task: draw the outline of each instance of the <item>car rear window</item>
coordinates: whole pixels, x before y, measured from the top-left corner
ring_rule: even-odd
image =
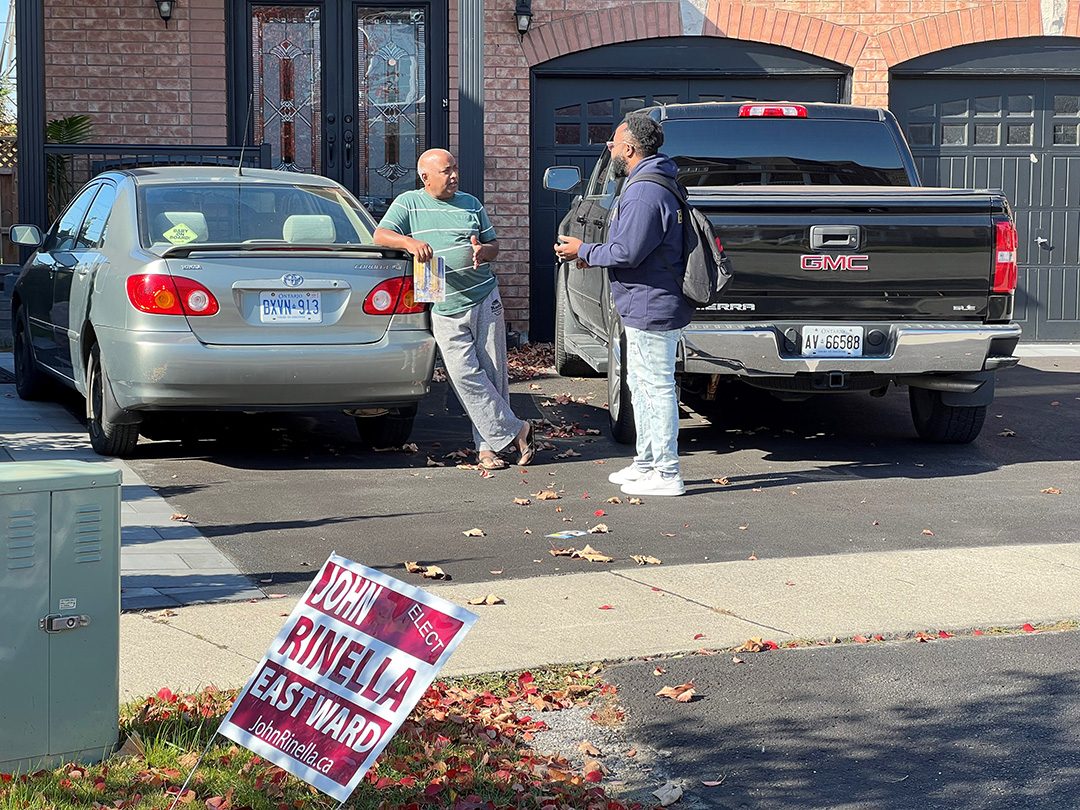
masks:
[[[251,183],[178,183],[174,184],[146,184],[138,192],[139,225],[142,243],[146,247],[204,242],[222,244],[259,243],[342,244],[370,244],[375,225],[369,214],[350,198],[332,187],[255,184]]]
[[[736,119],[678,119],[665,122],[663,151],[678,163],[680,180],[687,186],[766,185],[880,185],[906,186],[911,184],[890,128],[884,122],[804,118],[740,118]]]

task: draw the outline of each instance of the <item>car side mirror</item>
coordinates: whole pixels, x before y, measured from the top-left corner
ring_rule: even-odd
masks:
[[[38,227],[34,225],[12,225],[9,233],[10,239],[13,243],[33,248],[39,247],[44,241],[42,233]]]
[[[543,187],[548,190],[566,193],[575,192],[581,183],[581,172],[576,166],[555,166],[546,168],[543,179]]]

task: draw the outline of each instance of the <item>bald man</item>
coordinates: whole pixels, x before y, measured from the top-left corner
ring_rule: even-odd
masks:
[[[446,269],[446,298],[431,309],[432,328],[451,384],[471,420],[479,465],[487,469],[503,469],[508,463],[499,455],[503,450],[516,449],[519,455],[517,463],[527,465],[536,454],[531,425],[515,416],[509,402],[504,315],[496,278],[490,264],[500,252],[495,231],[482,204],[474,197],[458,190],[459,174],[455,157],[444,149],[430,149],[421,155],[416,169],[424,188],[402,193],[393,201],[374,234],[375,244],[402,249],[424,262],[436,256],[444,258]]]

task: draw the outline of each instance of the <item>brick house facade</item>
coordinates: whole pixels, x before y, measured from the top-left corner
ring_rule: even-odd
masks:
[[[787,0],[732,2],[725,0],[533,0],[531,29],[521,39],[515,27],[514,0],[485,0],[483,58],[484,118],[484,195],[504,248],[498,268],[509,319],[520,332],[546,333],[529,322],[532,273],[550,273],[549,267],[535,267],[536,251],[530,252],[536,70],[561,57],[617,44],[660,38],[713,38],[777,46],[834,63],[847,74],[843,101],[888,107],[893,70],[914,59],[959,46],[996,41],[1028,42],[1037,53],[1041,42],[1080,37],[1080,0]],[[224,0],[179,0],[167,28],[149,0],[46,0],[46,110],[49,118],[79,113],[92,115],[97,142],[227,143],[230,131],[229,92],[228,15]],[[451,0],[447,12],[447,146],[458,149],[459,3]]]

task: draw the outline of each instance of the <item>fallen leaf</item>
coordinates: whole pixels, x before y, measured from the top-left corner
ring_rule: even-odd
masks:
[[[631,555],[631,558],[639,565],[645,565],[649,564],[654,565],[659,565],[663,562],[659,559],[649,555]]]
[[[542,386],[538,384],[533,383],[529,385],[529,389],[532,390],[542,390]]]
[[[521,506],[527,506],[531,505],[531,500],[528,498],[517,498],[517,497],[513,499],[513,504]]]
[[[600,523],[589,529],[589,533],[602,534],[609,533],[609,528],[605,523]]]
[[[485,537],[486,533],[482,529],[478,528],[473,528],[462,532],[463,535],[469,537]]]
[[[613,558],[603,554],[591,546],[587,544],[582,550],[574,552],[571,556],[593,562],[598,562],[603,563],[612,562]]]
[[[669,698],[677,702],[685,703],[690,701],[698,694],[694,687],[694,681],[692,680],[676,686],[666,686],[657,692],[656,696]]]
[[[430,456],[427,456],[426,461],[426,467],[445,467],[445,463],[434,459]]]
[[[621,504],[621,499],[617,496],[606,499],[606,503],[613,504]]]
[[[593,757],[601,757],[601,752],[588,741],[583,741],[578,744],[578,750],[585,755]]]
[[[1062,490],[1056,487],[1049,487],[1041,490],[1041,494],[1062,495]]]
[[[595,783],[601,781],[606,772],[603,766],[598,762],[594,760],[590,760],[585,762],[583,769],[583,774],[586,782]]]
[[[460,448],[459,450],[453,451],[444,455],[444,458],[463,460],[469,459],[471,455],[469,451]]]
[[[407,443],[401,446],[401,451],[408,453],[413,454],[417,453],[419,449],[417,443]]]
[[[854,643],[861,644],[868,643],[868,639],[861,635],[857,635],[852,638]]]
[[[737,656],[733,656],[732,661],[733,664],[743,664],[744,662],[745,661]]]
[[[980,629],[974,629],[972,633],[973,636],[980,636],[984,635],[984,632]]]
[[[701,780],[701,785],[707,787],[715,787],[723,784],[726,779],[726,775],[717,780]]]
[[[489,573],[493,575],[500,575],[504,572],[500,569],[498,570],[490,570]]]
[[[932,530],[928,529],[923,529],[921,533],[922,535],[927,536],[935,536],[935,534]]]
[[[561,513],[563,512],[563,508],[560,506],[561,507],[556,507],[555,512],[557,513]]]
[[[555,455],[554,458],[559,459],[565,459],[569,458],[580,457],[582,454],[570,448],[563,452]]]
[[[729,479],[725,477],[721,477],[717,478],[713,478],[712,483],[722,486],[728,486],[730,483]]]
[[[624,756],[628,758],[632,758],[636,757],[637,753],[636,748],[632,748],[625,752]]]
[[[430,566],[423,565],[415,561],[408,561],[403,564],[408,573],[418,573],[426,578],[450,580],[452,578],[439,567],[434,565]]]
[[[676,534],[675,533],[665,532],[661,532],[660,535],[664,537],[672,538],[676,536]]]
[[[658,676],[666,673],[668,671],[664,668],[658,666],[654,668],[653,673],[654,676]]]
[[[640,505],[644,503],[643,499],[636,497],[631,497],[628,501],[630,505]]]
[[[612,605],[605,604],[598,607],[599,610],[612,610],[614,609]]]
[[[1036,628],[1030,623],[1025,623],[1021,629],[1026,632],[1036,632]]]
[[[683,789],[676,782],[668,782],[663,786],[652,793],[660,803],[660,807],[667,807],[680,800],[683,794]]]
[[[556,500],[562,498],[559,494],[553,490],[542,490],[532,495],[539,500]]]
[[[1014,437],[1017,435],[1016,432],[1010,429],[1003,429],[998,435],[1002,437]]]
[[[738,529],[742,531],[746,531],[748,528],[748,524],[739,524]]]
[[[144,759],[146,754],[145,749],[145,745],[140,735],[135,730],[128,734],[128,735],[120,749],[116,752],[115,756],[122,757],[132,757],[140,759]]]
[[[748,558],[748,560],[753,561],[759,560],[755,553],[751,553],[751,554]]]
[[[693,640],[697,640],[705,638],[705,634],[702,633],[698,633],[693,636]]]
[[[553,556],[565,556],[570,557],[574,556],[577,552],[576,548],[570,547],[562,548],[552,547],[548,552]]]
[[[500,597],[494,594],[488,594],[487,596],[471,598],[467,602],[468,605],[483,605],[490,606],[494,605],[505,604],[504,600]]]
[[[944,638],[942,639],[950,638],[954,637],[954,635],[946,631],[942,630],[938,633],[939,638]]]
[[[606,515],[606,512],[602,509],[598,509],[594,511],[594,516],[597,517],[602,517]]]
[[[187,521],[189,518],[188,514],[178,513],[173,513],[170,518],[170,520],[177,521]]]

